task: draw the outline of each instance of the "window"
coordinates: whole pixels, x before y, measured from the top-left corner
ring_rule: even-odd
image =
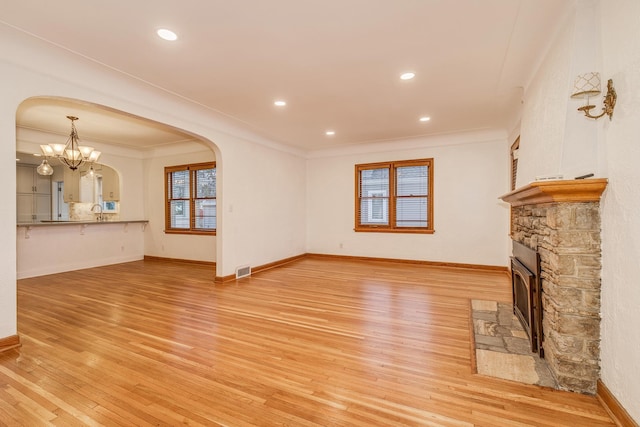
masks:
[[[433,233],[433,159],[414,160],[356,165],[356,194],[355,231],[399,232],[412,233]]]
[[[511,159],[511,190],[516,190],[517,175],[519,147],[520,141],[520,136],[518,136],[515,141],[512,145],[510,149]],[[514,213],[512,206],[510,204],[510,215],[511,219],[510,224],[510,236],[513,230],[513,225],[515,220]]]
[[[511,156],[511,190],[515,190],[517,175],[518,157],[520,137],[518,137],[512,145],[510,150]]]
[[[170,233],[199,234],[216,234],[216,171],[215,162],[165,167],[165,182],[166,186],[165,193],[165,232]]]

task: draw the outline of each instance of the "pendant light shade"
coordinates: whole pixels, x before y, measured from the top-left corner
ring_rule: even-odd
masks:
[[[52,167],[45,158],[40,165],[36,168],[36,170],[39,175],[48,176],[53,175],[54,171]]]

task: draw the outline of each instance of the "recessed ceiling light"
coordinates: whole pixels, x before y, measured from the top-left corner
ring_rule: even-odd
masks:
[[[332,136],[335,135],[335,131],[329,130],[324,133],[328,136]]]
[[[279,106],[286,106],[286,101],[282,100],[276,100],[274,103],[274,105]]]
[[[161,38],[168,41],[174,41],[178,38],[176,33],[170,30],[166,29],[158,29],[157,31],[157,35]]]
[[[406,72],[402,74],[401,74],[400,78],[403,80],[410,80],[414,78],[415,77],[415,73],[411,72]]]
[[[423,116],[425,117],[422,117],[418,120],[421,122],[426,122],[430,121],[430,117],[429,117]]]

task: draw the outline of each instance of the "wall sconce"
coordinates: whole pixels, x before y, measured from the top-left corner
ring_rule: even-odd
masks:
[[[608,80],[607,87],[607,92],[604,99],[603,113],[595,116],[589,112],[596,106],[589,104],[589,97],[600,94],[601,90],[600,79],[599,73],[595,72],[591,72],[579,75],[578,75],[574,83],[574,88],[571,97],[574,98],[587,98],[587,104],[577,109],[584,112],[585,116],[593,119],[597,119],[607,114],[611,121],[617,98],[617,95],[611,79]]]

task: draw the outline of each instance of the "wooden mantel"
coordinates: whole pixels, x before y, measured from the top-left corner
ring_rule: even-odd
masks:
[[[544,203],[565,202],[595,202],[599,201],[608,181],[605,177],[595,179],[565,180],[541,181],[536,181],[515,190],[500,197],[504,201],[509,203],[513,206],[519,206]]]

